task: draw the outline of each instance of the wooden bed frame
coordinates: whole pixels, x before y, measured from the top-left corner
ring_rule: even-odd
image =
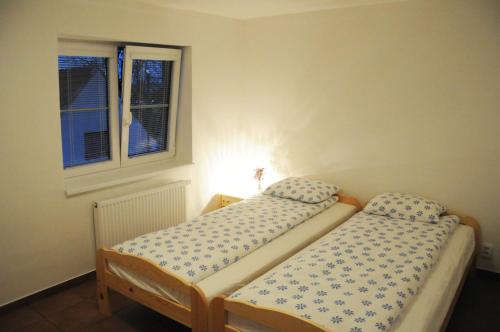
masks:
[[[96,263],[97,286],[99,310],[104,315],[111,315],[111,311],[109,299],[109,289],[113,289],[129,298],[150,308],[186,326],[191,327],[193,332],[206,332],[209,328],[209,304],[206,296],[200,288],[195,284],[185,280],[174,274],[162,269],[155,263],[147,259],[103,248],[97,251]],[[110,261],[140,276],[155,282],[160,285],[177,291],[190,297],[191,301],[190,307],[186,306],[166,297],[160,296],[147,291],[118,276],[109,269]],[[358,211],[362,209],[362,205],[356,198],[339,193],[339,202],[355,206]]]
[[[223,294],[212,300],[210,307],[210,331],[215,332],[239,332],[240,330],[232,326],[228,322],[228,314],[231,313],[250,320],[267,327],[277,332],[326,332],[330,331],[315,323],[279,310],[275,309],[260,307],[247,303],[227,300]],[[461,224],[469,226],[473,228],[475,236],[475,250],[469,261],[456,293],[440,329],[441,332],[445,331],[454,308],[466,279],[470,272],[474,269],[475,261],[481,241],[480,227],[477,221],[471,217],[460,217]]]

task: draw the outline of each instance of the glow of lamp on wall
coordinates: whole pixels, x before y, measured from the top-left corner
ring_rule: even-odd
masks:
[[[224,163],[220,163],[214,173],[218,175],[214,178],[218,179],[214,185],[215,189],[214,192],[218,193],[222,193],[243,198],[247,198],[259,193],[263,190],[270,184],[281,178],[269,163],[265,163],[267,167],[261,167],[262,163],[256,167],[255,164],[248,160],[242,160],[238,158],[234,158],[237,160],[228,160],[226,159]]]
[[[219,144],[213,146],[213,150],[204,150],[206,164],[201,168],[203,171],[201,178],[205,183],[203,187],[207,193],[207,197],[220,193],[237,197],[248,198],[258,193],[272,183],[284,177],[277,170],[275,163],[274,148],[276,143],[271,139],[244,135],[235,129],[234,132],[225,132],[224,140],[221,140]],[[261,169],[260,176],[256,176],[256,170]]]

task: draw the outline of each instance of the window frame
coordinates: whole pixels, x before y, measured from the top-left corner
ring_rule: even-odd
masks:
[[[64,168],[63,160],[62,136],[60,140],[61,146],[61,161],[65,178],[89,174],[113,169],[120,168],[120,148],[118,108],[118,82],[116,46],[109,44],[104,44],[80,42],[59,41],[58,56],[78,56],[103,57],[107,58],[108,69],[108,126],[109,136],[110,160]],[[62,127],[60,119],[59,124],[60,134],[62,135]],[[59,94],[61,88],[58,86]],[[61,108],[59,104],[59,115]]]
[[[176,135],[179,89],[182,51],[180,49],[134,46],[125,45],[124,54],[124,64],[122,80],[122,124],[121,147],[121,166],[124,167],[173,158],[175,156],[176,140],[175,142]],[[129,128],[132,123],[132,114],[130,110],[132,65],[134,59],[143,60],[154,60],[173,61],[170,82],[170,93],[169,108],[167,150],[163,152],[158,152],[129,157],[128,153],[129,137]]]
[[[108,124],[110,156],[109,160],[64,168],[62,143],[62,136],[60,137],[61,165],[63,170],[64,178],[70,178],[124,168],[154,162],[174,159],[176,152],[176,134],[182,51],[181,49],[171,48],[122,45],[123,43],[79,41],[60,39],[58,43],[58,56],[78,56],[101,57],[107,58],[108,82]],[[132,119],[130,109],[132,63],[134,59],[147,60],[161,60],[173,62],[171,71],[168,128],[167,151],[159,152],[128,157],[129,128]],[[122,118],[120,124],[119,111],[118,80],[118,50],[119,46],[124,46],[124,51],[122,79]],[[59,133],[62,135],[62,126],[60,118],[61,108],[59,104]],[[58,91],[60,94],[60,88],[58,84]]]

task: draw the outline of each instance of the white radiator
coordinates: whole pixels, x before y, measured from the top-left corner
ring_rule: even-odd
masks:
[[[171,183],[167,185],[131,194],[102,201],[96,202],[94,206],[94,224],[96,249],[103,247],[109,248],[116,244],[143,234],[170,227],[186,221],[186,186],[191,182],[184,180]]]

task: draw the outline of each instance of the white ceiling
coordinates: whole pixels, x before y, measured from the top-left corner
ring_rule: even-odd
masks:
[[[135,0],[137,1],[166,7],[199,12],[223,16],[240,19],[244,19],[287,14],[315,11],[345,7],[369,5],[391,2],[405,1],[407,0]]]

